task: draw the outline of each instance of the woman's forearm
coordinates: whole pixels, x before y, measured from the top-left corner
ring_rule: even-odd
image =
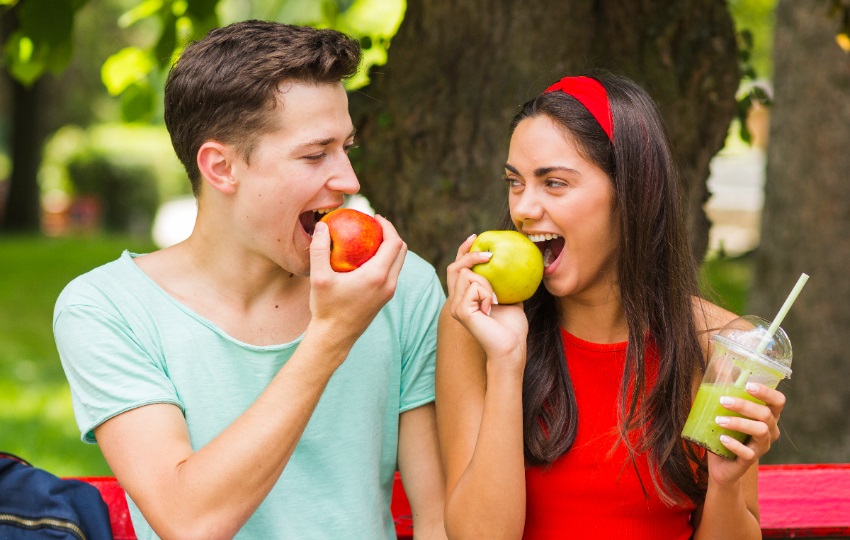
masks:
[[[487,384],[479,432],[470,462],[447,499],[446,528],[450,539],[481,538],[520,538],[524,527],[525,511],[525,471],[523,446],[522,391],[522,372],[515,366],[502,366],[490,361],[487,370]]]

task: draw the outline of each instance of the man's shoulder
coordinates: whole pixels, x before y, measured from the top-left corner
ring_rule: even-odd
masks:
[[[439,280],[434,266],[423,258],[414,252],[408,251],[406,255],[400,276],[400,280],[406,280],[426,282],[432,281],[435,279]]]
[[[66,306],[78,304],[95,304],[116,296],[128,288],[128,282],[134,278],[131,254],[125,250],[117,259],[106,263],[76,277],[65,286],[58,298],[56,304],[57,311]]]

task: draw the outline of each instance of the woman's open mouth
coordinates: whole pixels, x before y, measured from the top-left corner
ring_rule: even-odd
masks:
[[[544,267],[548,267],[552,263],[559,257],[562,252],[565,245],[564,238],[556,234],[532,234],[527,236],[541,251],[543,255]]]

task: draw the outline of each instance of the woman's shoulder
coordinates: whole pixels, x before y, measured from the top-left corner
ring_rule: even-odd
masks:
[[[702,297],[696,296],[692,298],[692,306],[695,325],[698,333],[715,333],[721,329],[730,321],[738,317],[736,314],[721,307]]]
[[[704,298],[694,296],[692,299],[692,306],[693,316],[698,338],[706,359],[710,356],[712,347],[711,344],[711,337],[724,327],[728,323],[739,316],[721,307]]]

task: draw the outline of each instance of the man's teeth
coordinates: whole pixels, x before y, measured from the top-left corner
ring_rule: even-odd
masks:
[[[533,242],[541,242],[555,239],[561,236],[556,234],[544,233],[546,234],[533,234],[527,235],[529,239]]]

